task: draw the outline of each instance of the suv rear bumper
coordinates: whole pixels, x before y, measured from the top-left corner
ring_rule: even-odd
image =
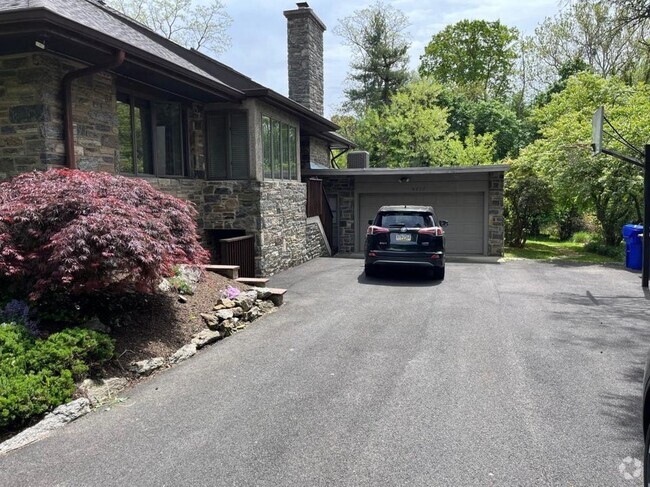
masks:
[[[418,252],[417,254],[413,253],[386,252],[378,251],[372,251],[373,255],[367,252],[365,256],[365,265],[387,266],[398,265],[406,265],[428,267],[444,267],[445,263],[445,256],[443,252],[436,252],[426,253]]]

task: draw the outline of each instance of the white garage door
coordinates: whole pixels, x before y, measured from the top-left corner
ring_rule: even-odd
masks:
[[[360,220],[358,239],[358,248],[362,251],[368,221],[374,218],[379,207],[387,205],[414,205],[433,206],[438,219],[448,220],[449,224],[445,229],[447,252],[451,254],[483,254],[485,234],[484,192],[461,192],[457,193],[385,194],[359,194]]]

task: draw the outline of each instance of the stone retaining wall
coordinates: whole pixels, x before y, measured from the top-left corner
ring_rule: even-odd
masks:
[[[294,181],[270,181],[261,183],[260,201],[261,219],[260,236],[257,240],[259,260],[259,274],[266,276],[271,276],[281,270],[286,269],[305,262],[309,258],[306,247],[306,184]]]
[[[307,220],[306,237],[306,250],[307,260],[311,260],[318,257],[326,257],[330,256],[325,239],[326,238],[321,231],[321,227],[314,221]]]

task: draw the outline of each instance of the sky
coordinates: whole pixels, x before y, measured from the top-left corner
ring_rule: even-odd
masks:
[[[233,43],[228,51],[217,57],[220,61],[267,87],[283,95],[288,96],[287,65],[287,44],[286,21],[282,11],[296,9],[296,2],[287,0],[222,0],[233,21],[229,31]],[[411,46],[409,52],[411,70],[417,69],[420,57],[432,36],[446,26],[464,19],[493,21],[497,20],[510,27],[515,27],[525,34],[532,34],[536,26],[547,17],[554,16],[559,10],[560,0],[386,0],[390,4],[404,13],[411,24],[407,30]],[[373,3],[369,0],[307,0],[311,8],[327,27],[324,37],[324,52],[325,116],[330,117],[337,112],[345,98],[344,91],[351,58],[351,51],[333,31],[339,19],[349,16],[355,11],[366,7]]]

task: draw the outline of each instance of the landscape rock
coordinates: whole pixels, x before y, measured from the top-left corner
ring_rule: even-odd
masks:
[[[82,328],[108,334],[111,332],[111,328],[108,326],[102,323],[98,317],[93,317],[92,319],[82,324],[81,327]]]
[[[170,364],[176,364],[186,360],[193,356],[197,351],[197,343],[191,343],[182,347],[173,354],[169,359]]]
[[[257,291],[248,291],[240,294],[235,300],[236,305],[242,308],[243,311],[246,312],[250,310],[254,304],[257,298]]]
[[[169,292],[172,288],[172,286],[170,282],[165,278],[163,278],[158,286],[159,291],[164,293]]]
[[[178,267],[177,277],[181,279],[191,288],[192,292],[195,292],[198,283],[202,275],[202,271],[200,267],[192,266],[184,264]]]
[[[219,321],[218,317],[214,314],[210,313],[201,313],[200,315],[204,320],[207,326],[211,329],[213,329],[218,325]]]
[[[253,321],[257,319],[261,314],[260,308],[254,305],[251,309],[244,314],[244,318],[248,321]]]
[[[232,318],[233,318],[234,314],[232,310],[230,309],[222,309],[215,312],[217,318],[221,321],[228,320]]]
[[[226,309],[235,307],[235,302],[232,300],[228,298],[220,298],[217,303],[217,306],[221,306],[223,307],[219,309],[223,309],[226,308]]]
[[[164,358],[160,357],[156,357],[154,358],[131,363],[129,369],[130,370],[138,375],[147,375],[156,370],[164,366],[165,362]]]
[[[231,309],[232,312],[234,317],[240,317],[244,314],[244,310],[240,307],[236,307]]]
[[[181,303],[187,303],[188,300],[187,297],[184,296],[179,294],[178,297],[178,301]]]
[[[6,453],[46,437],[51,431],[60,428],[86,414],[90,411],[90,401],[86,398],[79,398],[69,403],[59,406],[50,413],[46,415],[44,419],[34,426],[25,430],[8,440],[0,444],[0,454]]]
[[[121,377],[115,377],[102,380],[94,381],[91,379],[87,379],[83,381],[80,387],[80,392],[87,398],[88,398],[93,406],[100,404],[114,397],[128,385],[128,379]]]
[[[196,344],[196,347],[199,349],[207,345],[215,342],[221,338],[222,336],[220,332],[215,330],[205,329],[193,336],[192,343]]]
[[[272,291],[268,288],[261,288],[255,287],[254,290],[255,291],[257,295],[257,299],[261,300],[265,300],[270,298],[272,294]]]
[[[257,300],[255,305],[259,308],[261,313],[267,313],[275,310],[275,306],[271,301],[265,300]]]

